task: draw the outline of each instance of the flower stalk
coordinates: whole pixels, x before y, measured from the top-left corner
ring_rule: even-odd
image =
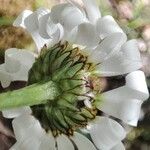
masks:
[[[47,81],[49,82],[34,84],[18,90],[10,91],[0,94],[0,110],[15,108],[25,106],[31,106],[35,105],[42,104],[46,103],[48,100],[52,100],[56,98],[59,94],[60,93],[58,89],[56,84],[52,81]]]

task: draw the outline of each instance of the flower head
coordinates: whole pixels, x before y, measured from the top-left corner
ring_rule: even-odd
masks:
[[[46,150],[56,149],[69,150],[80,149],[85,150],[107,149],[111,150],[116,149],[125,149],[121,141],[125,138],[126,134],[124,127],[114,120],[109,118],[109,115],[121,120],[125,124],[136,126],[139,117],[141,105],[149,96],[148,90],[146,85],[144,72],[138,70],[142,66],[139,52],[136,40],[127,41],[127,36],[111,16],[100,17],[101,15],[95,1],[91,0],[83,0],[83,8],[71,0],[67,3],[61,4],[54,6],[51,10],[41,8],[33,12],[26,10],[18,17],[14,23],[15,26],[20,26],[26,29],[32,36],[37,46],[39,56],[36,60],[29,72],[28,79],[28,86],[22,89],[9,93],[5,93],[0,95],[5,100],[1,100],[0,109],[9,108],[13,108],[11,111],[3,110],[4,117],[10,118],[15,117],[13,124],[14,131],[17,141],[11,150],[23,149],[28,150],[32,149],[39,150],[43,149]],[[104,76],[115,76],[117,75],[125,75],[125,85],[121,87],[105,92],[101,93],[100,83],[94,84],[100,81],[100,77]],[[92,142],[82,134],[91,135]],[[100,111],[107,115],[102,117]],[[24,107],[15,109],[14,107]],[[13,105],[10,99],[13,99]]]

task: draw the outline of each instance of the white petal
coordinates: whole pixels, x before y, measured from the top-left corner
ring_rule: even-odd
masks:
[[[51,13],[51,17],[54,22],[55,23],[59,23],[68,31],[72,30],[73,28],[82,23],[86,21],[86,19],[84,15],[81,10],[74,6],[75,5],[67,4],[59,4],[61,5],[57,5],[53,7]]]
[[[140,116],[141,106],[143,102],[139,100],[135,99],[131,99],[127,100],[123,102],[120,104],[120,108],[118,108],[118,110],[120,113],[120,120],[121,118],[124,122],[134,126],[138,125],[137,124],[137,122]]]
[[[79,44],[83,46],[85,46],[89,48],[96,47],[98,45],[99,39],[96,32],[95,26],[90,23],[82,23],[82,24],[78,26],[78,29],[76,37],[75,44]]]
[[[30,33],[35,43],[39,53],[40,51],[43,47],[45,45],[49,46],[47,45],[51,44],[51,39],[46,39],[41,37],[38,31],[39,30],[31,32]]]
[[[12,81],[28,81],[28,77],[29,69],[28,70],[25,66],[21,66],[21,69],[17,72],[13,74],[12,75]]]
[[[62,18],[61,17],[62,12],[66,9],[70,7],[72,7],[72,5],[68,3],[62,3],[64,4],[60,4],[53,6],[55,7],[52,7],[50,16],[53,22],[57,24],[58,22],[59,24]]]
[[[40,150],[56,150],[55,145],[55,140],[52,134],[47,135],[47,134],[41,137],[41,143],[39,149]],[[70,149],[69,148],[69,150],[70,150]]]
[[[74,6],[75,7],[79,8],[80,12],[81,10],[85,17],[86,15],[86,13],[83,7],[83,2],[79,0],[76,1],[72,0],[65,0]]]
[[[24,22],[25,24],[26,29],[30,32],[32,32],[38,29],[38,17],[36,12],[34,12],[26,18]]]
[[[27,17],[24,22],[25,24],[25,26],[27,30],[31,35],[33,39],[34,40],[37,47],[40,52],[40,49],[46,44],[48,44],[52,41],[49,39],[45,39],[40,36],[39,31],[39,21],[41,17],[48,13],[48,11],[39,9],[40,10],[38,10]]]
[[[56,24],[53,23],[53,21],[52,23],[50,19],[48,19],[47,28],[46,30],[48,34],[51,38],[52,40],[51,45],[53,45],[57,43],[61,40],[62,40],[62,39],[64,35],[64,29],[62,25],[60,23]]]
[[[121,33],[115,33],[111,34],[112,35],[106,37],[93,51],[89,56],[89,59],[93,62],[98,63],[102,62],[110,57],[111,57],[118,52],[121,47],[126,41],[126,39],[127,39],[125,34]]]
[[[58,25],[53,23],[54,22],[50,19],[52,18],[48,18],[47,22],[46,31],[49,36],[49,37],[53,37],[51,36],[56,33],[58,29]]]
[[[106,16],[102,18],[100,18],[97,22],[97,30],[99,34],[101,39],[103,39],[108,36],[112,34],[113,33],[119,32],[120,34],[120,32],[123,33],[122,29],[121,29],[112,16]]]
[[[59,38],[57,44],[61,39],[62,41],[62,39],[64,36],[64,29],[62,25],[61,24],[57,24],[58,30],[57,31],[59,34]],[[54,39],[54,34],[53,37]]]
[[[50,16],[49,15],[51,14],[48,14],[44,15],[44,16],[40,18],[39,23],[39,32],[42,37],[47,39],[50,38],[46,31],[47,25],[47,21]]]
[[[97,68],[101,73],[102,76],[112,76],[124,74],[129,73],[136,70],[140,69],[142,66],[141,58],[140,57],[140,53],[138,49],[137,44],[135,40],[130,40],[124,44],[119,52],[112,56],[108,59],[100,64]]]
[[[2,111],[4,117],[7,118],[13,118],[26,114],[31,114],[31,110],[30,107],[26,106],[27,107],[24,107],[13,109],[6,110]]]
[[[26,50],[20,50],[19,54],[18,55],[19,59],[18,57],[17,60],[20,61],[21,65],[25,65],[23,66],[27,67],[27,69],[30,69],[35,61],[35,57],[34,54]]]
[[[24,21],[28,16],[32,14],[32,11],[28,10],[24,10],[16,19],[13,24],[14,25],[12,26],[21,27],[25,28]]]
[[[75,144],[78,149],[81,150],[96,150],[96,149],[92,142],[84,136],[76,132],[75,132],[73,137],[71,137],[71,138]]]
[[[98,107],[98,108],[107,114],[118,118],[122,120],[126,123],[133,126],[136,126],[139,118],[141,106],[142,102],[148,98],[149,96],[144,74],[142,71],[137,71],[130,73],[126,78],[126,85],[122,87],[116,89],[103,93],[103,103],[101,103]]]
[[[70,140],[69,140],[67,136],[63,135],[61,135],[56,139],[57,141],[58,150],[74,150],[74,147]]]
[[[27,30],[31,32],[35,30],[39,27],[39,22],[40,18],[49,13],[50,11],[48,9],[42,8],[40,8],[38,9],[26,18],[24,22],[25,22],[25,26],[27,29]]]
[[[114,146],[111,150],[125,150],[125,148],[122,142],[120,142],[120,143]]]
[[[99,17],[100,19],[101,15],[98,5],[96,4],[96,0],[82,0],[84,4],[86,12],[88,16],[90,22],[92,23],[96,23],[96,22],[98,19]]]
[[[39,138],[38,140],[35,136],[35,138],[31,137],[28,137],[22,141],[17,142],[8,150],[41,150],[39,149],[40,145],[40,141],[41,142]]]
[[[58,43],[58,42],[63,41],[62,38],[63,40],[64,34],[64,29],[61,24],[57,23],[59,24],[52,24],[54,23],[49,24],[49,20],[48,18],[47,28],[46,26],[46,31],[47,35],[51,38],[48,40],[50,40],[47,44],[48,47],[51,47]]]
[[[42,7],[38,8],[34,13],[38,14],[37,15],[38,23],[39,21],[39,19],[43,16],[50,13],[50,10],[46,8]]]
[[[76,26],[73,30],[69,31],[66,31],[65,29],[64,34],[63,41],[67,41],[71,43],[75,43],[76,38],[78,29]]]
[[[11,73],[12,81],[27,81],[28,79],[28,72],[29,70],[32,66],[35,60],[34,54],[31,53],[26,50],[21,50],[13,48],[6,50],[5,59],[5,67],[7,71],[7,72]]]
[[[9,86],[11,83],[12,82],[8,80],[5,80],[1,81],[1,84],[3,88],[5,88],[9,87]],[[10,79],[10,78],[9,77],[9,79]]]
[[[20,65],[21,65],[19,61],[17,60],[18,56],[18,49],[14,48],[13,48],[6,50],[5,55],[5,67],[6,71],[10,73],[14,73],[18,71],[20,69]]]
[[[44,134],[39,138],[35,136],[33,137],[28,137],[24,139],[21,141],[17,141],[15,145],[12,146],[10,150],[43,150],[41,149],[46,150],[56,150],[55,145],[55,141],[53,136],[52,135],[48,135]]]
[[[49,39],[51,38],[52,40],[58,38],[54,36],[56,35],[55,34],[58,32],[59,32],[59,36],[58,39],[60,39],[62,35],[61,34],[63,33],[60,33],[62,28],[61,29],[60,24],[55,24],[50,17],[50,13],[49,13],[45,15],[41,17],[40,16],[39,23],[39,31],[40,35],[44,38]]]
[[[137,71],[135,71],[131,73],[126,76],[126,87],[131,89],[134,90],[134,93],[131,94],[134,94],[135,98],[142,100],[143,100],[143,101],[148,99],[149,97],[149,93],[146,82],[146,78],[144,72],[139,70]]]
[[[113,120],[109,118],[105,117],[97,117],[96,120],[91,126],[90,130],[90,134],[94,143],[97,147],[98,148],[104,150],[108,150],[115,146],[117,144],[122,140],[125,138],[126,134],[125,130],[124,129],[120,124]]]
[[[3,63],[1,66],[0,64],[0,78],[1,84],[3,88],[7,88],[10,84],[12,80],[12,78],[11,74],[5,71],[5,67]]]
[[[84,13],[83,15],[82,13],[78,8],[71,6],[73,7],[69,7],[63,11],[61,15],[62,19],[60,22],[66,30],[70,31],[71,30],[75,27],[82,23],[86,21],[84,17]]]
[[[29,137],[32,137],[41,138],[41,137],[44,133],[44,131],[41,126],[38,120],[36,120],[33,116],[29,115],[22,115],[22,116],[15,118],[12,123],[16,139],[18,140],[16,141],[21,141]]]
[[[52,34],[56,31],[55,26],[56,28],[56,24],[53,23],[50,18],[50,14],[50,13],[43,16],[39,19],[39,32],[42,37],[48,39],[50,38],[49,33],[48,35],[47,30],[50,30],[50,34],[51,32],[50,36]]]

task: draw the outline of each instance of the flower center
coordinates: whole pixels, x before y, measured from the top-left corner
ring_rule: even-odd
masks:
[[[94,119],[97,113],[97,111],[94,105],[94,97],[92,96],[96,93],[93,87],[92,77],[90,77],[90,72],[93,68],[93,65],[87,61],[87,57],[83,56],[80,52],[79,48],[74,48],[66,42],[65,44],[58,43],[53,47],[49,49],[43,48],[39,57],[34,64],[29,73],[29,77],[28,84],[29,85],[43,81],[47,81],[52,80],[59,88],[60,95],[54,99],[49,101],[45,104],[36,105],[32,107],[33,115],[38,119],[45,130],[47,131],[51,130],[55,137],[62,133],[68,135],[73,135],[74,130],[79,129],[77,128],[85,127],[89,121]],[[85,105],[85,101],[88,101],[90,105]]]

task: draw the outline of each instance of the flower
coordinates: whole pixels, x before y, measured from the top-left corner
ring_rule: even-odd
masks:
[[[0,107],[3,111],[3,115],[7,118],[14,118],[13,123],[13,127],[17,142],[10,150],[24,149],[27,150],[40,150],[42,149],[47,150],[54,149],[70,150],[79,149],[94,150],[99,149],[106,150],[125,149],[121,141],[125,138],[126,134],[125,128],[113,119],[109,118],[110,115],[120,120],[125,124],[136,127],[140,112],[141,105],[149,96],[144,73],[139,70],[142,65],[136,40],[127,41],[127,36],[111,16],[106,16],[102,17],[94,0],[83,0],[84,7],[80,7],[75,1],[70,0],[69,3],[61,4],[55,6],[50,10],[41,8],[34,12],[26,10],[18,17],[14,23],[15,26],[20,26],[28,30],[31,34],[37,46],[39,55],[29,72],[28,81],[28,86],[17,91],[13,91],[10,98],[10,93],[4,93],[0,95],[5,100],[1,100]],[[106,92],[100,93],[99,86],[93,87],[98,78],[102,76],[115,76],[118,75],[125,75],[126,84],[123,86]],[[82,134],[84,133],[91,136],[92,142]],[[106,116],[99,116],[99,110],[105,113]],[[9,110],[4,110],[4,108],[12,108]],[[67,40],[70,43],[63,42]],[[10,102],[12,98],[14,103]],[[81,133],[77,132],[79,129]],[[14,108],[20,106],[20,108]]]
[[[19,50],[15,48],[11,48],[11,49],[6,50],[5,55],[5,63],[0,65],[0,79],[1,83],[4,88],[8,87],[10,85],[11,81],[27,81],[28,79],[28,72],[32,66],[35,60],[35,59],[34,55],[26,50]]]
[[[29,10],[25,10],[24,12],[20,14],[14,23],[15,26],[19,26],[24,28],[27,29],[28,32],[32,34],[31,35],[33,39],[34,40],[37,47],[38,51],[46,44],[50,46],[55,44],[59,42],[63,33],[64,32],[62,27],[61,24],[55,24],[49,19],[50,11],[50,10],[43,8],[39,8],[37,11],[33,12]],[[44,37],[44,39],[40,34],[41,32]],[[48,30],[48,32],[44,31],[47,30]],[[47,24],[44,23],[47,22]],[[44,27],[45,25],[45,29]]]
[[[96,19],[100,18],[100,13],[98,7],[95,2],[87,1],[85,1],[85,6],[87,11],[83,10],[78,4],[71,1],[73,3],[65,3],[54,6],[51,11],[47,9],[43,8],[40,8],[34,12],[32,12],[28,10],[23,11],[18,17],[14,23],[15,26],[20,26],[25,28],[32,36],[37,46],[38,51],[39,50],[45,45],[43,44],[47,44],[51,46],[57,43],[61,40],[66,40],[70,41],[74,43],[80,43],[80,39],[81,39],[81,43],[96,46],[92,44],[98,44],[98,37],[92,33],[96,32],[96,29],[92,22],[96,22]],[[86,33],[87,31],[87,35],[92,34],[94,35],[92,39],[88,39],[89,36],[87,36],[82,33]],[[83,41],[81,36],[85,36]],[[86,12],[88,12],[88,16],[86,16]],[[69,22],[73,19],[74,17],[74,21]],[[82,29],[85,28],[86,32]],[[72,40],[73,37],[77,37],[73,39]],[[82,32],[81,34],[79,33]]]

